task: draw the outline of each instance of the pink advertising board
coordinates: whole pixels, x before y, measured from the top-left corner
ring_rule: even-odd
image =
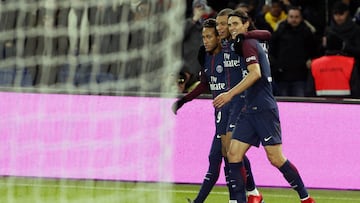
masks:
[[[140,181],[159,181],[185,183],[200,183],[207,169],[208,163],[207,157],[214,132],[214,117],[210,99],[197,99],[183,106],[176,116],[171,113],[172,98],[109,96],[7,93],[2,92],[0,96],[0,137],[0,175],[61,178],[98,179]],[[308,187],[313,188],[346,189],[360,189],[360,178],[357,174],[360,170],[359,158],[360,150],[360,127],[358,123],[360,112],[360,105],[353,104],[306,103],[292,102],[278,102],[283,133],[283,147],[285,155],[296,165]],[[271,166],[267,160],[263,148],[251,148],[248,153],[257,185],[264,186],[287,187],[287,183],[277,169]],[[218,184],[225,184],[223,173],[219,179]]]

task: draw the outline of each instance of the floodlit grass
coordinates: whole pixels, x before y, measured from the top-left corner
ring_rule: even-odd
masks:
[[[93,202],[110,203],[114,202],[129,203],[143,202],[152,203],[170,202],[175,203],[186,203],[186,197],[193,198],[196,196],[200,185],[174,184],[138,183],[129,182],[107,181],[71,180],[60,180],[32,178],[24,178],[4,177],[0,179],[0,202],[13,203],[30,203],[34,202],[38,203],[77,202],[84,202],[89,203]],[[316,199],[317,203],[360,203],[360,191],[319,190],[310,190],[311,195]],[[259,188],[263,195],[266,203],[293,203],[300,202],[296,192],[290,189],[278,188]],[[216,186],[206,201],[206,203],[224,203],[228,202],[228,195],[226,187],[222,186]]]

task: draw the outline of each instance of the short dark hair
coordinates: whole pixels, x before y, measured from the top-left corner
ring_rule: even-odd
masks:
[[[302,8],[300,6],[296,6],[292,5],[287,7],[287,11],[292,10],[296,10],[300,11],[301,15],[302,13]]]
[[[234,11],[232,10],[234,9],[226,8],[224,9],[223,9],[216,15],[219,16],[227,16]]]
[[[255,30],[256,29],[252,21],[251,20],[251,19],[247,13],[247,12],[244,11],[240,9],[237,9],[235,10],[227,16],[229,17],[229,18],[233,16],[239,17],[240,18],[242,23],[245,24],[243,23],[249,22],[250,24],[248,30],[248,31],[253,30]]]
[[[341,1],[338,1],[334,3],[332,9],[332,14],[343,14],[347,11],[349,11],[349,6]]]
[[[242,22],[243,23],[247,23],[245,22],[249,21],[249,17],[247,13],[244,11],[240,9],[237,9],[235,10],[231,13],[228,15],[228,17],[235,16],[240,18]]]
[[[210,18],[206,19],[203,23],[203,28],[214,28],[216,36],[220,35],[219,34],[216,28],[216,20],[212,18]]]

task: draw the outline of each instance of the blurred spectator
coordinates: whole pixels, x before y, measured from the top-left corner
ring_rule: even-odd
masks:
[[[88,31],[86,30],[88,25],[84,25],[84,22],[81,21],[84,11],[83,9],[70,7],[60,7],[56,9],[40,8],[39,7],[36,26],[40,27],[44,26],[45,30],[44,34],[41,35],[36,38],[36,55],[50,57],[54,56],[67,58],[66,59],[55,64],[46,64],[40,63],[39,66],[38,82],[42,85],[69,84],[73,84],[78,61],[74,57],[80,53],[79,46],[79,40],[82,39],[81,45],[86,49],[89,47],[83,44],[85,39],[87,41],[88,37],[83,37]],[[55,37],[46,35],[46,30],[52,29],[67,29],[67,35],[60,35]]]
[[[344,56],[342,52],[343,43],[341,38],[333,33],[329,33],[326,37],[327,44],[326,49],[325,55],[312,61],[311,66],[312,77],[311,84],[311,96],[339,97],[344,97],[359,98],[359,83],[358,66],[355,61],[354,57]]]
[[[353,20],[356,24],[360,26],[360,8],[359,6],[355,13],[353,19]]]
[[[183,45],[183,59],[184,65],[187,69],[186,71],[192,74],[197,76],[200,71],[200,66],[198,62],[196,57],[198,52],[198,49],[202,43],[202,24],[204,20],[210,17],[214,17],[216,14],[211,7],[208,6],[206,0],[193,0],[192,9],[193,7],[193,15],[189,18],[186,19],[184,34]]]
[[[236,9],[240,9],[244,11],[248,14],[256,28],[257,29],[264,30],[268,30],[269,32],[273,32],[273,30],[269,23],[265,21],[264,14],[266,14],[262,11],[258,13],[256,10],[256,5],[252,4],[243,3],[239,3],[236,7]]]
[[[37,22],[37,29],[43,29],[43,33],[42,33],[37,37],[37,41],[36,56],[40,56],[44,58],[51,58],[56,55],[56,38],[52,36],[48,35],[48,31],[56,29],[56,10],[52,8],[39,7],[37,13],[38,11]],[[54,84],[56,80],[57,70],[54,64],[49,64],[42,60],[40,60],[39,65],[39,83],[42,85],[50,85]]]
[[[16,46],[17,46],[16,42],[16,38],[13,36],[10,36],[6,37],[2,37],[0,40],[0,60],[4,60],[9,59],[16,56]],[[3,10],[0,14],[0,30],[1,32],[5,32],[10,30],[15,29],[16,25],[18,11],[14,10]],[[16,64],[14,60],[11,65],[4,67],[0,67],[0,85],[3,86],[11,86],[13,85],[16,73]],[[6,4],[6,0],[5,2],[0,2],[2,4]],[[1,4],[0,7],[2,6]]]
[[[326,25],[325,10],[324,3],[320,1],[306,0],[283,0],[284,3],[287,7],[292,6],[296,6],[301,8],[304,21],[314,34],[315,39],[316,43],[314,46],[318,46],[316,47],[317,51],[319,53],[319,57],[322,49],[321,45],[322,39]]]
[[[126,11],[128,15],[123,16],[129,16],[130,12],[130,8],[124,9],[119,5],[113,5],[109,4],[99,3],[98,5],[90,7],[89,12],[90,13],[89,18],[90,27],[99,26],[108,26],[110,27],[123,20],[126,24],[128,19],[121,19],[121,15],[126,14]],[[114,53],[120,51],[120,32],[115,33],[110,33],[96,34],[90,35],[91,50],[92,54],[97,54],[104,55]],[[98,83],[115,81],[119,74],[119,64],[115,62],[107,62],[99,64],[94,61],[92,70],[96,77],[96,80]],[[126,50],[127,44],[122,45],[124,51]],[[126,35],[122,36],[126,38]]]
[[[234,9],[240,9],[245,12],[251,17],[251,15],[249,14],[252,10],[253,9],[249,4],[245,3],[240,3],[234,7],[236,8]]]
[[[231,6],[234,6],[240,1],[242,0],[220,0],[222,1],[216,0],[207,0],[207,2],[208,6],[209,6],[214,9],[214,11],[218,12],[222,10],[222,9],[229,8],[235,8]]]
[[[147,32],[143,26],[139,26],[146,21],[146,19],[149,14],[147,11],[141,14],[140,10],[142,2],[141,0],[137,0],[139,1],[132,1],[137,3],[132,3],[131,8],[129,23],[129,29],[130,27],[129,35],[128,40],[129,38],[127,51],[130,52],[135,50],[139,50],[143,49],[146,45],[146,36]],[[139,55],[127,60],[125,64],[123,70],[119,76],[120,81],[128,79],[135,80],[140,77],[142,70],[143,63],[143,58]],[[133,87],[129,86],[128,90],[135,91],[139,90],[137,85],[133,85]]]
[[[73,84],[74,77],[76,68],[76,63],[75,61],[71,69],[69,61],[74,61],[69,58],[70,39],[69,35],[61,35],[55,38],[56,42],[56,55],[60,57],[65,56],[66,56],[67,60],[63,61],[60,62],[55,68],[56,75],[54,80],[56,84],[64,84],[66,83]],[[56,11],[56,14],[55,25],[57,29],[67,29],[68,27],[68,19],[70,8],[62,7]],[[73,53],[70,53],[71,56],[73,56]]]
[[[329,33],[335,33],[342,41],[343,46],[342,51],[343,53],[349,56],[355,57],[356,60],[360,60],[360,28],[357,24],[352,21],[349,11],[349,6],[341,1],[334,2],[332,9],[332,19],[330,25],[326,30],[325,37]],[[323,46],[326,47],[326,37],[323,41]]]
[[[299,7],[290,7],[288,13],[287,20],[280,23],[277,30],[273,34],[270,43],[270,47],[269,51],[271,64],[276,86],[275,94],[278,96],[294,96],[301,97],[305,96],[305,90],[308,73],[308,68],[310,64],[310,59],[315,56],[316,50],[314,36],[309,27],[305,24]]]
[[[270,24],[270,25],[274,31],[277,29],[278,24],[282,21],[286,19],[287,15],[284,9],[283,4],[279,1],[277,1],[273,0],[270,6],[270,10],[267,12],[266,12],[264,17],[266,22]]]
[[[69,33],[70,47],[69,54],[73,54],[77,56],[87,56],[90,52],[90,34],[89,26],[90,28],[89,19],[89,13],[88,15],[89,10],[88,6],[84,3],[84,7],[78,8],[71,7],[69,12],[68,21],[68,29]],[[92,67],[90,61],[85,62],[81,61],[77,61],[74,84],[79,86],[84,85],[88,85],[91,79]],[[75,67],[70,67],[71,70]],[[82,1],[84,0],[79,0]]]
[[[150,91],[154,92],[159,91],[165,87],[161,87],[160,83],[154,83],[153,81],[165,81],[161,68],[164,62],[161,54],[156,54],[158,50],[156,48],[157,44],[163,40],[168,31],[166,26],[164,26],[164,22],[158,19],[156,13],[164,11],[162,10],[167,8],[159,2],[148,0],[134,0],[131,7],[131,12],[129,22],[129,41],[127,52],[129,53],[133,53],[120,68],[121,75],[119,75],[118,84],[122,84],[119,86],[126,86],[126,90],[147,92]],[[143,53],[149,54],[150,57],[144,57]],[[121,33],[123,38],[126,33]],[[131,82],[124,83],[126,80]],[[181,43],[179,42],[178,46],[180,47]]]
[[[348,5],[350,14],[350,16],[354,17],[356,14],[360,7],[360,1],[358,0],[341,0],[344,4]]]
[[[17,75],[22,75],[21,81],[18,81],[19,77],[17,77],[17,79],[16,83],[20,83],[21,86],[32,86],[36,84],[36,77],[38,73],[38,66],[35,64],[24,64],[24,67],[19,67]],[[24,39],[24,47],[22,55],[25,58],[34,56],[36,51],[36,41],[37,37],[35,36],[26,36]],[[20,16],[18,17],[22,17],[25,16],[25,18],[22,25],[25,29],[31,29],[35,27],[37,22],[37,9],[29,11],[28,9],[26,12],[21,12]],[[28,2],[34,3],[34,0],[30,1]]]
[[[282,0],[282,1],[287,7],[292,6],[296,6],[301,7],[304,20],[309,23],[309,25],[313,26],[316,32],[315,34],[321,37],[323,36],[325,25],[325,12],[324,3],[320,1],[306,0]]]

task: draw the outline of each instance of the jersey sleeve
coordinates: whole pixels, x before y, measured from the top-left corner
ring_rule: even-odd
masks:
[[[244,38],[247,39],[254,39],[263,41],[267,41],[270,40],[271,36],[271,33],[269,31],[265,30],[254,30],[244,33]]]
[[[252,64],[259,63],[258,54],[258,50],[256,44],[256,40],[252,39],[246,39],[244,41],[242,49],[245,62],[247,66]]]
[[[202,70],[200,73],[200,83],[190,92],[185,95],[184,98],[186,102],[190,101],[194,99],[203,93],[208,90],[208,82],[204,72]]]

